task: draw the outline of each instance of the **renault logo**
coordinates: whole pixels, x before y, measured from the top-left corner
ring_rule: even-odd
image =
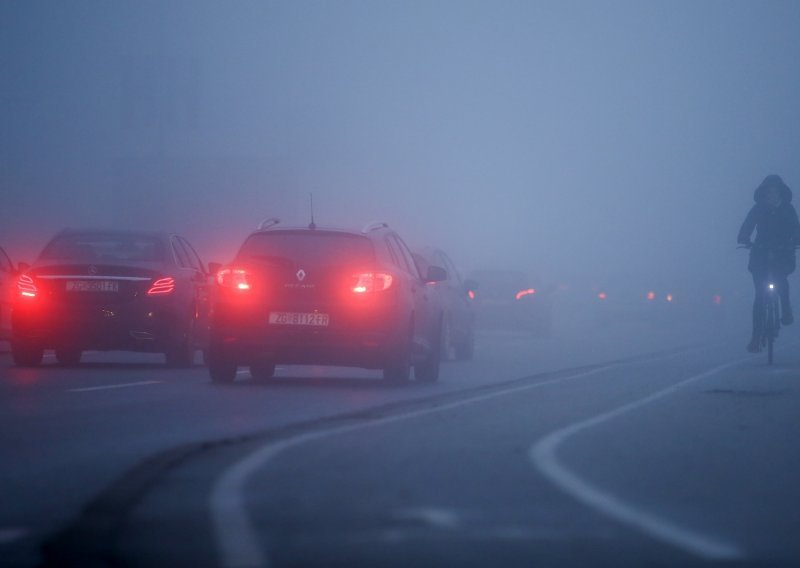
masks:
[[[300,269],[296,274],[297,279],[301,282],[304,280],[306,276],[306,272],[302,269]]]
[[[96,266],[92,265],[91,264],[88,268],[88,274],[91,275],[96,275],[98,271]]]

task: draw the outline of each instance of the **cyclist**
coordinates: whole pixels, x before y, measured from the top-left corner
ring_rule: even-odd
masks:
[[[750,248],[750,255],[748,269],[752,274],[755,287],[755,296],[753,308],[753,336],[746,349],[751,352],[761,351],[763,308],[769,278],[771,277],[778,289],[781,305],[781,324],[790,325],[794,320],[790,300],[789,287],[787,278],[795,269],[795,246],[800,240],[800,224],[796,210],[792,204],[792,192],[779,175],[768,175],[754,192],[755,205],[751,208],[738,234],[738,242]],[[756,231],[756,238],[751,243],[751,234]]]

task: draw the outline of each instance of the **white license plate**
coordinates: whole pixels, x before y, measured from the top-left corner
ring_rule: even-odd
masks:
[[[69,292],[118,292],[120,282],[111,280],[77,280],[73,281],[71,280],[66,282],[66,290]]]
[[[269,312],[269,324],[308,326],[327,327],[329,324],[329,314],[319,313],[303,313],[281,312]]]

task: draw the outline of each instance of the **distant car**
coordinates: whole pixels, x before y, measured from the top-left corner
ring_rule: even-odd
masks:
[[[442,306],[443,317],[442,348],[442,360],[465,359],[472,359],[474,352],[474,329],[475,315],[469,294],[476,286],[463,281],[459,272],[447,254],[441,250],[434,248],[426,247],[414,252],[413,256],[421,273],[425,274],[430,266],[440,266],[446,269],[447,279],[440,282],[432,283],[436,301]]]
[[[524,272],[516,270],[499,270],[490,269],[474,271],[467,277],[478,285],[478,289],[473,291],[474,301],[477,318],[477,325],[483,328],[525,331],[538,335],[549,335],[552,330],[552,322],[553,288],[543,288],[535,286]]]
[[[672,288],[640,286],[619,286],[610,285],[606,286],[596,286],[591,289],[594,304],[593,308],[595,323],[604,326],[613,323],[635,323],[662,324],[683,316],[696,307],[696,295]],[[709,295],[706,301],[709,307],[714,307],[713,296]]]
[[[64,230],[47,244],[34,264],[18,278],[12,322],[12,354],[17,365],[32,366],[41,363],[44,349],[54,349],[58,363],[65,365],[79,364],[83,350],[122,350],[164,353],[169,366],[187,366],[193,363],[195,352],[206,345],[208,330],[209,275],[198,255],[186,239],[178,235],[161,233],[89,230],[84,231]]]
[[[268,220],[246,239],[232,263],[218,271],[213,302],[208,365],[211,379],[216,382],[233,382],[239,365],[248,365],[253,378],[270,378],[274,373],[276,364],[302,364],[348,366],[382,369],[386,382],[399,383],[409,380],[412,365],[416,380],[430,382],[438,379],[441,343],[442,315],[432,298],[434,293],[426,283],[446,280],[444,268],[431,266],[425,275],[420,274],[404,241],[384,223],[372,224],[360,232],[310,227],[278,228],[276,220]]]
[[[4,249],[0,248],[0,340],[6,340],[10,339],[11,333],[11,318],[12,304],[16,287],[16,280],[18,275],[18,271],[11,261]]]

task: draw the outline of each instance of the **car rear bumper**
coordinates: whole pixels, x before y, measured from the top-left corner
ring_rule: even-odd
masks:
[[[96,306],[51,306],[46,309],[36,306],[17,306],[12,313],[12,339],[34,342],[45,348],[75,348],[85,350],[124,350],[148,352],[163,352],[183,331],[181,324],[189,317],[172,306],[155,305],[152,301],[122,305]]]
[[[224,356],[245,365],[261,359],[268,359],[278,364],[324,365],[361,367],[375,369],[383,367],[400,353],[403,348],[408,346],[408,333],[397,328],[346,330],[315,330],[265,327],[247,330],[231,328],[212,328],[211,347],[224,351]]]

